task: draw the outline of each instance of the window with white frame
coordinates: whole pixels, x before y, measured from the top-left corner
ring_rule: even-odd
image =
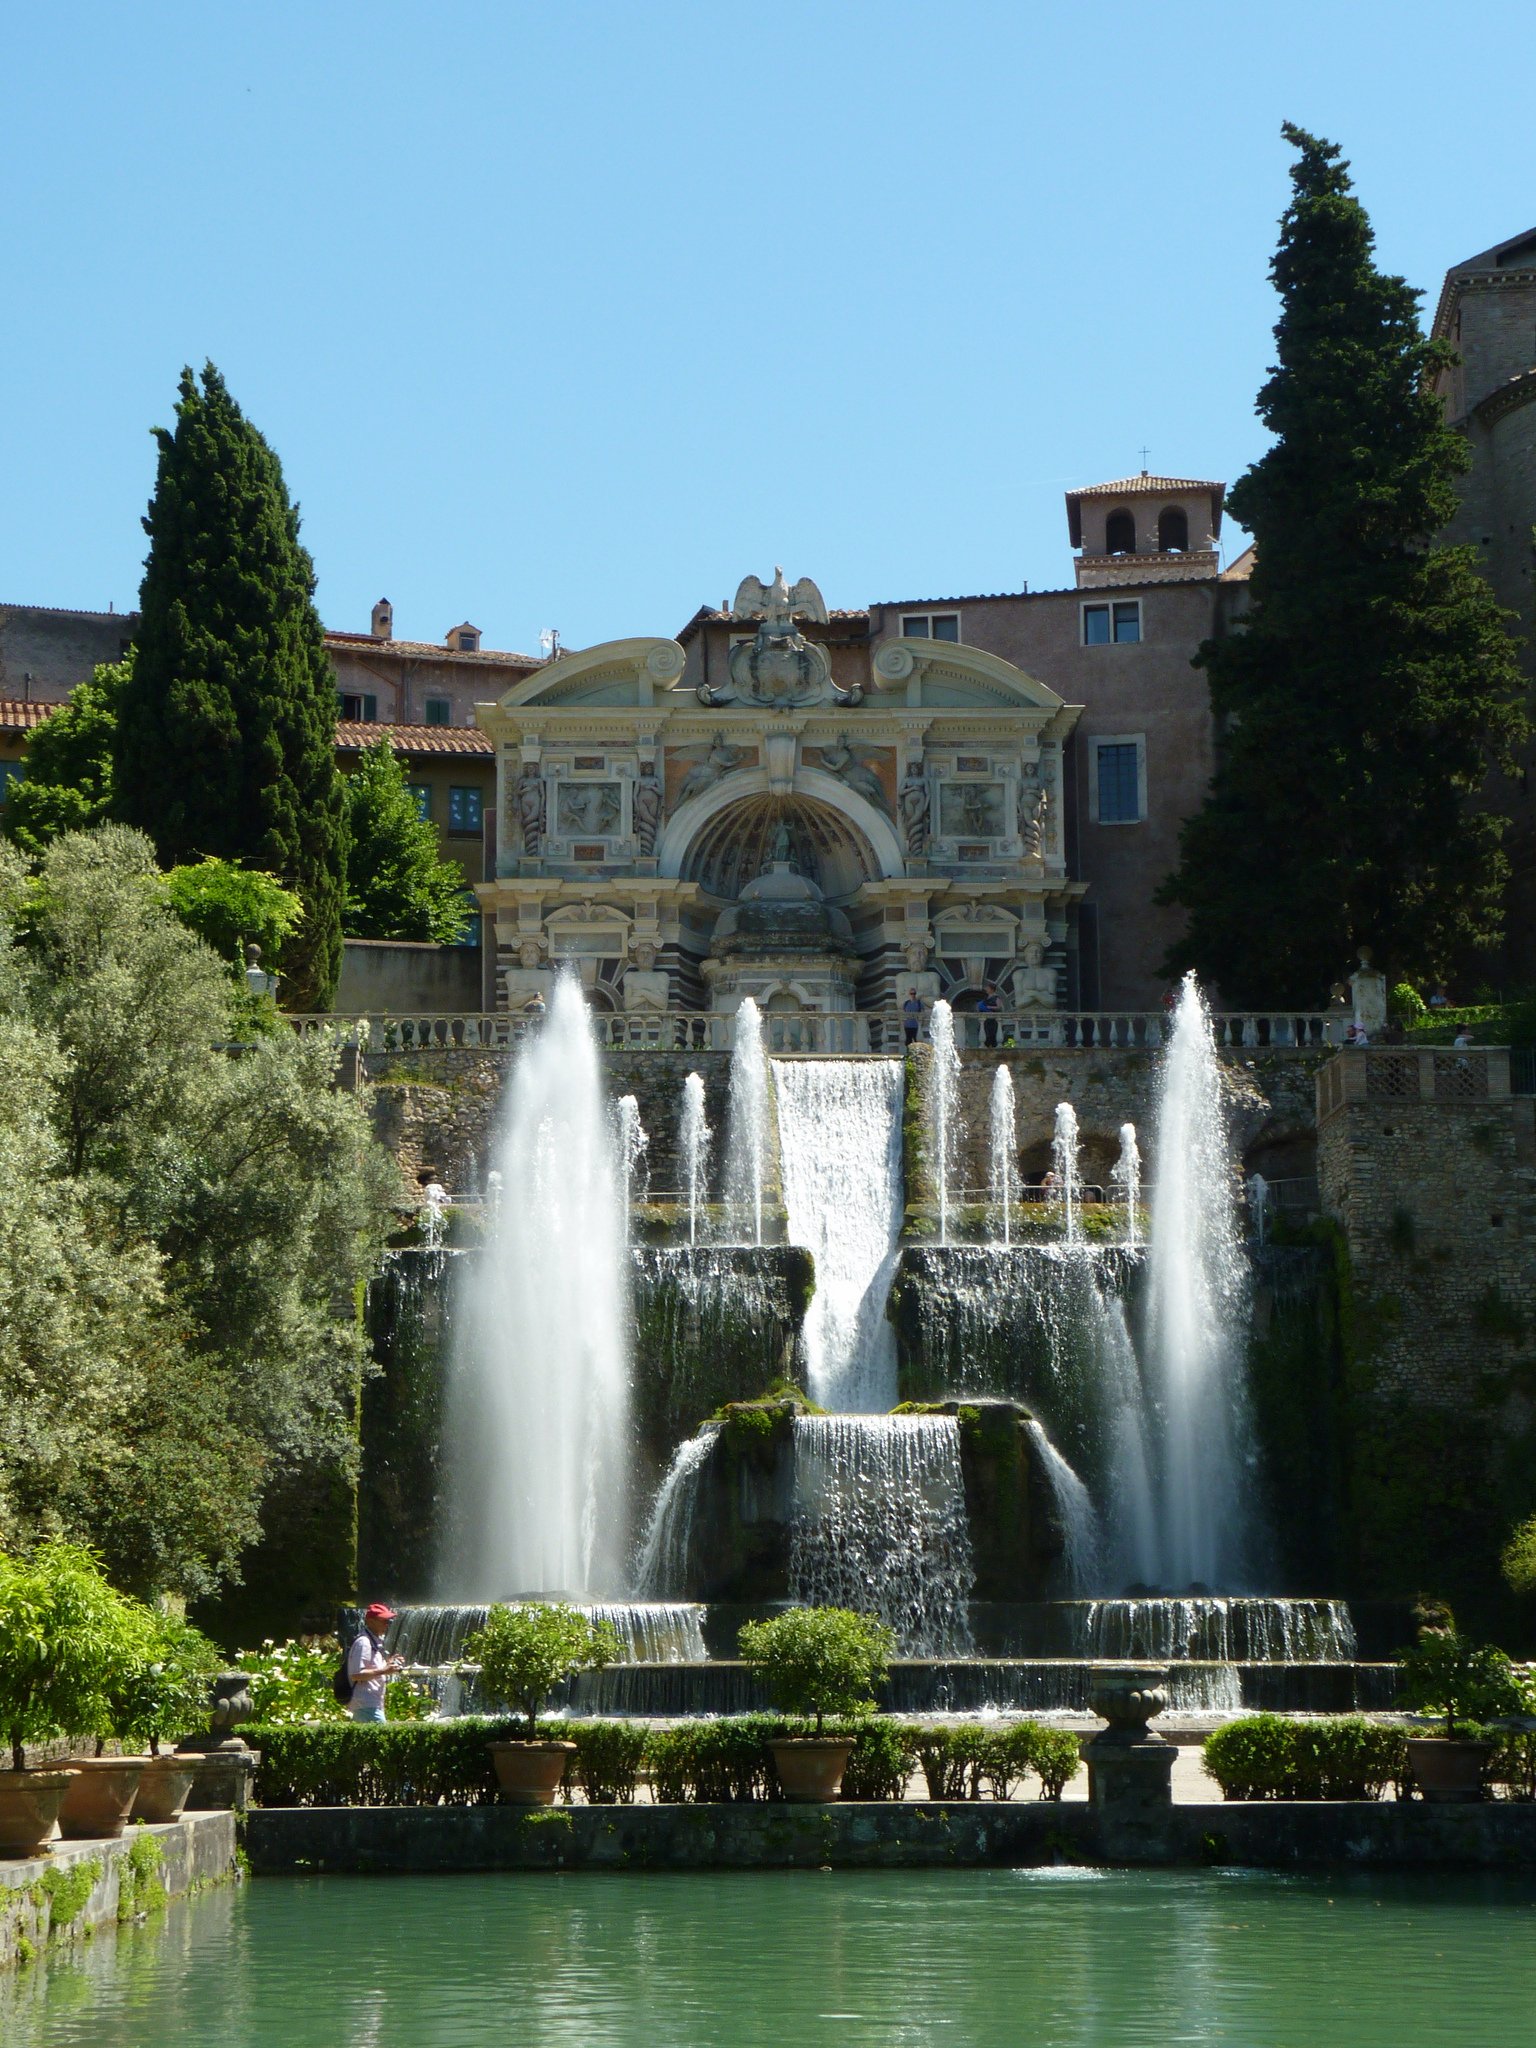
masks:
[[[960,642],[960,616],[957,611],[946,612],[904,613],[901,618],[901,636],[909,638],[923,638],[954,643]]]
[[[1082,627],[1082,644],[1087,645],[1131,644],[1142,640],[1141,603],[1138,599],[1086,603],[1081,607]]]
[[[1089,808],[1091,821],[1103,825],[1142,823],[1147,814],[1145,738],[1142,734],[1096,736],[1089,740]]]

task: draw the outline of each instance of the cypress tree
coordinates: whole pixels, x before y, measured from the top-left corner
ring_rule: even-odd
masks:
[[[1525,727],[1523,682],[1504,619],[1470,549],[1433,544],[1456,509],[1455,479],[1467,464],[1460,438],[1447,424],[1431,380],[1451,352],[1420,330],[1415,290],[1375,267],[1373,233],[1337,148],[1287,124],[1283,135],[1299,152],[1271,275],[1281,298],[1277,363],[1258,396],[1258,413],[1276,439],[1231,491],[1230,507],[1257,544],[1246,624],[1200,650],[1222,736],[1209,798],[1181,832],[1181,863],[1158,896],[1189,911],[1187,935],[1168,957],[1172,971],[1194,965],[1236,1003],[1317,1006],[1363,944],[1393,976],[1440,978],[1466,966],[1499,939],[1507,864],[1498,844],[1505,822],[1476,802],[1493,765],[1505,766]]]
[[[184,369],[174,431],[157,427],[158,473],[145,528],[150,537],[134,666],[119,709],[114,782],[117,815],[149,832],[167,865],[218,856],[271,872],[296,891],[304,904],[304,924],[285,947],[284,1003],[293,1008],[325,1008],[332,999],[340,969],[346,850],[345,799],[335,761],[336,687],[313,600],[315,576],[275,453],[234,402],[215,366],[207,364],[200,383]]]

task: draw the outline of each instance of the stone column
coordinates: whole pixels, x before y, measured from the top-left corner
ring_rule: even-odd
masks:
[[[1173,1854],[1171,1776],[1177,1748],[1151,1729],[1148,1722],[1166,1706],[1167,1667],[1095,1666],[1090,1679],[1090,1706],[1110,1725],[1083,1744],[1082,1753],[1088,1768],[1090,1804],[1097,1818],[1101,1848],[1108,1857],[1135,1860],[1164,1860]]]

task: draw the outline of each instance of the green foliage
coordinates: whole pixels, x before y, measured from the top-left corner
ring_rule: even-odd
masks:
[[[430,1692],[418,1682],[401,1674],[387,1680],[385,1690],[385,1709],[389,1722],[415,1722],[431,1719],[436,1710],[436,1704]]]
[[[259,1536],[261,1503],[278,1483],[318,1469],[347,1471],[356,1454],[350,1411],[367,1352],[362,1332],[335,1309],[374,1268],[397,1182],[358,1099],[333,1089],[334,1052],[281,1032],[230,1056],[238,990],[226,966],[177,918],[146,838],[115,825],[56,839],[32,868],[0,843],[0,1249],[0,1545],[18,1548],[55,1532],[94,1542],[119,1585],[202,1595],[237,1572],[242,1551]]]
[[[347,1719],[346,1708],[335,1698],[332,1682],[342,1651],[335,1637],[305,1637],[278,1643],[267,1639],[257,1651],[238,1651],[236,1668],[250,1675],[249,1691],[255,1720],[270,1726],[306,1725],[321,1722],[337,1722]]]
[[[1207,1774],[1217,1780],[1226,1799],[1245,1800],[1281,1796],[1293,1782],[1295,1768],[1294,1723],[1274,1714],[1260,1714],[1231,1721],[1208,1736],[1203,1746],[1203,1765]]]
[[[579,1724],[574,1771],[574,1779],[589,1802],[631,1804],[647,1751],[648,1731],[641,1725],[628,1721],[595,1721]]]
[[[1389,1014],[1393,1022],[1409,1027],[1419,1024],[1427,1014],[1427,1005],[1412,984],[1402,980],[1393,986],[1389,998]]]
[[[23,1746],[59,1736],[106,1733],[107,1686],[136,1647],[137,1623],[131,1606],[109,1584],[95,1555],[84,1546],[57,1539],[39,1544],[28,1557],[0,1554],[0,1737],[10,1745],[14,1768],[24,1768]]]
[[[1040,1777],[1042,1797],[1056,1802],[1082,1765],[1077,1736],[1027,1719],[998,1730],[968,1723],[915,1731],[911,1741],[932,1800],[978,1799],[985,1794],[1006,1800],[1032,1769]]]
[[[69,1864],[46,1868],[37,1883],[38,1903],[46,1903],[49,1923],[49,1938],[69,1927],[79,1918],[104,1873],[104,1865],[100,1856],[90,1856]]]
[[[1519,1594],[1536,1594],[1536,1514],[1515,1525],[1501,1553],[1500,1565],[1503,1576],[1513,1591]]]
[[[1482,799],[1491,768],[1508,764],[1525,731],[1524,686],[1504,618],[1470,548],[1432,544],[1457,511],[1456,479],[1467,463],[1463,438],[1448,425],[1432,380],[1451,352],[1422,334],[1413,290],[1375,267],[1371,227],[1334,146],[1287,126],[1298,159],[1271,276],[1281,297],[1276,366],[1257,403],[1273,443],[1231,491],[1228,505],[1257,543],[1249,614],[1240,630],[1201,649],[1224,739],[1209,797],[1181,831],[1181,863],[1158,897],[1189,912],[1188,934],[1169,957],[1170,970],[1195,966],[1235,1003],[1316,1005],[1362,943],[1396,971],[1439,977],[1498,940],[1507,860],[1498,845],[1504,822]]]
[[[1228,1799],[1378,1799],[1389,1784],[1402,1783],[1407,1769],[1404,1731],[1371,1723],[1358,1715],[1305,1721],[1263,1713],[1230,1722],[1205,1739],[1204,1767]]]
[[[243,971],[245,945],[253,942],[261,947],[263,969],[273,971],[280,966],[284,944],[302,924],[303,906],[297,895],[270,875],[242,867],[234,862],[211,856],[199,862],[171,868],[166,878],[167,893],[179,919],[224,961]]]
[[[218,1648],[202,1633],[178,1617],[145,1607],[139,1609],[140,1632],[130,1655],[106,1685],[107,1727],[127,1744],[146,1743],[157,1754],[161,1740],[199,1730],[208,1718],[208,1680],[224,1663]]]
[[[468,928],[470,913],[464,900],[465,876],[457,863],[440,859],[436,828],[420,817],[401,763],[387,734],[361,751],[356,769],[345,782],[349,838],[344,931],[350,937],[456,943]]]
[[[119,1866],[119,1892],[117,1918],[120,1924],[161,1909],[166,1903],[166,1891],[160,1875],[164,1859],[160,1842],[152,1835],[141,1833],[134,1836]]]
[[[156,429],[159,469],[145,528],[150,537],[134,666],[120,698],[114,769],[116,815],[149,831],[168,863],[215,854],[274,874],[302,897],[306,918],[289,947],[286,996],[293,1008],[328,1008],[339,975],[346,866],[346,803],[335,764],[336,689],[313,599],[315,578],[276,455],[235,404],[216,368],[208,364],[200,387],[189,368],[182,374],[175,430]]]
[[[482,1689],[488,1698],[523,1711],[528,1739],[538,1738],[538,1714],[557,1682],[582,1670],[604,1668],[620,1651],[619,1639],[610,1624],[593,1621],[565,1603],[530,1603],[519,1606],[493,1606],[484,1625],[464,1641],[464,1661],[479,1664]]]
[[[6,835],[27,853],[36,854],[64,832],[86,829],[105,821],[110,814],[113,790],[113,755],[118,703],[132,666],[132,657],[122,663],[96,666],[90,678],[76,686],[67,702],[54,711],[34,730],[27,748],[24,777],[11,783],[0,822]]]
[[[843,1777],[841,1797],[845,1800],[898,1800],[904,1796],[906,1784],[917,1761],[909,1730],[901,1724],[880,1716],[869,1716],[852,1723],[853,1745]]]
[[[1504,1652],[1492,1646],[1471,1643],[1451,1625],[1421,1627],[1416,1643],[1402,1656],[1400,1694],[1405,1706],[1444,1718],[1446,1738],[1496,1718],[1519,1712],[1522,1702],[1511,1661]]]
[[[737,1634],[742,1657],[759,1666],[771,1700],[784,1712],[812,1716],[819,1735],[827,1714],[857,1715],[874,1710],[873,1689],[884,1681],[895,1643],[891,1630],[871,1616],[833,1607],[793,1608],[766,1621],[745,1623]]]

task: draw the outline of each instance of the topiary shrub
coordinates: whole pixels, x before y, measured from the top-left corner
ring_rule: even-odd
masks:
[[[957,1800],[980,1797],[982,1778],[996,1767],[995,1745],[999,1739],[980,1726],[963,1724],[957,1726],[921,1729],[913,1735],[913,1745],[930,1800]]]
[[[1407,1768],[1406,1739],[1401,1729],[1373,1724],[1359,1715],[1293,1723],[1294,1787],[1285,1796],[1316,1799],[1379,1799],[1389,1785],[1403,1783]]]
[[[525,1718],[525,1740],[538,1740],[538,1715],[556,1684],[582,1670],[603,1668],[619,1656],[622,1645],[610,1623],[595,1622],[565,1603],[529,1603],[517,1606],[493,1606],[484,1625],[464,1640],[464,1662],[479,1665],[481,1689],[488,1699],[520,1710]]]
[[[1043,1799],[1059,1802],[1066,1785],[1072,1781],[1081,1767],[1080,1739],[1066,1730],[1046,1727],[1039,1724],[1020,1724],[1029,1728],[1028,1761],[1040,1779]]]
[[[905,1794],[906,1784],[916,1764],[916,1755],[909,1731],[894,1721],[876,1716],[858,1722],[853,1729],[853,1745],[843,1779],[841,1796],[845,1800],[900,1800]]]
[[[637,1723],[622,1721],[584,1721],[572,1724],[572,1737],[576,1744],[576,1754],[570,1773],[586,1798],[593,1803],[632,1804],[639,1775],[647,1752],[647,1730]]]
[[[1259,1714],[1230,1722],[1207,1737],[1203,1746],[1203,1769],[1219,1783],[1224,1799],[1243,1800],[1284,1797],[1296,1780],[1295,1723],[1273,1714]]]

